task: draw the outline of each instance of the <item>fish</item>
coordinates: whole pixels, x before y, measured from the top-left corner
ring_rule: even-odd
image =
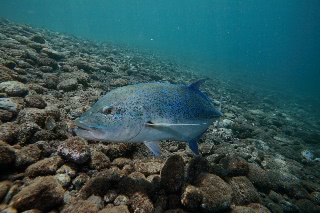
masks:
[[[159,142],[165,140],[181,141],[187,142],[191,150],[197,155],[199,155],[198,144],[199,139],[213,122],[219,119],[223,114],[215,108],[213,102],[203,93],[198,89],[207,79],[201,79],[189,85],[154,82],[135,84],[117,88],[109,92],[103,96],[88,110],[74,121],[75,127],[73,130],[76,135],[85,139],[90,140],[108,142],[119,142],[144,143],[155,156],[161,156]]]

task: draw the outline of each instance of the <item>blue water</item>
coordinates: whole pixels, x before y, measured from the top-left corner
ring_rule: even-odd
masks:
[[[102,41],[114,42],[148,49],[188,64],[197,72],[203,72],[213,77],[218,76],[222,78],[254,85],[258,88],[269,88],[287,93],[313,97],[315,101],[319,101],[320,81],[320,1],[316,0],[280,0],[259,1],[253,0],[241,1],[231,0],[227,1],[217,0],[163,0],[159,1],[153,0],[54,0],[1,1],[0,16],[16,22],[30,24],[34,26],[67,33]]]

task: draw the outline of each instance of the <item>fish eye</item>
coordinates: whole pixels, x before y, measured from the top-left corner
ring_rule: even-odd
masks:
[[[102,113],[107,114],[105,115],[113,114],[113,110],[114,111],[112,106],[107,106],[102,109]]]

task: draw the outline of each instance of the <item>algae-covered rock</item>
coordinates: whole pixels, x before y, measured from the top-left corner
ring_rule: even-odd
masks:
[[[47,211],[61,204],[63,200],[64,190],[54,177],[51,176],[39,177],[32,181],[30,185],[23,187],[21,191],[16,194],[9,204],[20,211],[23,211],[31,209],[38,209],[43,211]]]
[[[168,193],[174,193],[179,191],[183,183],[184,173],[184,162],[181,156],[177,155],[172,155],[174,156],[169,157],[165,163],[161,171],[161,187]]]

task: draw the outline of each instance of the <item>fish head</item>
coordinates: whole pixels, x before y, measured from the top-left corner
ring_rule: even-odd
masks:
[[[79,136],[86,139],[91,140],[103,141],[110,142],[126,142],[133,138],[141,131],[142,125],[141,126],[142,121],[136,113],[127,108],[125,104],[119,104],[115,103],[111,105],[102,101],[95,104],[92,108],[87,111],[79,118],[75,120],[76,128],[74,128],[74,132]]]

